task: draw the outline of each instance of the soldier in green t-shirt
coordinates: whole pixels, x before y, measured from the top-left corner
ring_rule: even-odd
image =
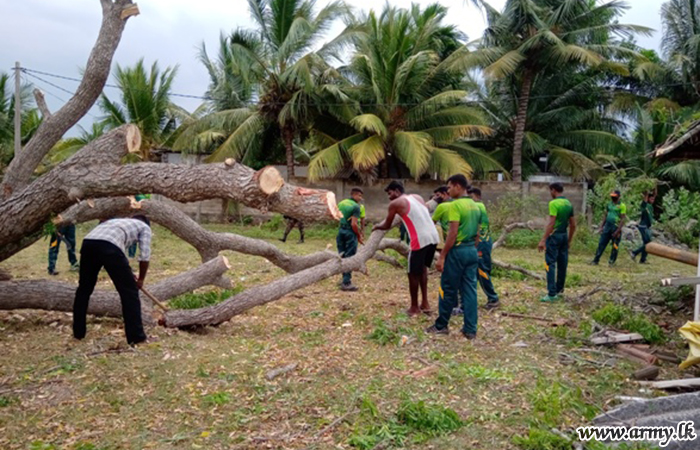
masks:
[[[641,254],[640,264],[648,264],[647,259],[646,245],[652,240],[652,233],[651,228],[653,221],[653,206],[656,196],[656,191],[645,193],[641,205],[641,216],[640,221],[637,227],[640,233],[643,243],[638,249],[630,252],[632,260],[636,260],[636,257]]]
[[[481,217],[480,236],[479,243],[477,248],[479,261],[478,274],[478,280],[481,287],[487,297],[486,309],[490,310],[500,306],[499,298],[493,285],[491,276],[492,264],[491,256],[493,244],[490,232],[490,224],[486,208],[481,197],[481,190],[478,188],[473,188],[469,191],[471,196],[481,211]]]
[[[351,191],[351,197],[338,203],[338,207],[342,215],[340,222],[340,226],[336,240],[338,251],[342,258],[347,258],[356,254],[358,243],[363,244],[363,238],[359,223],[361,216],[361,209],[360,204],[363,198],[363,190],[354,187]],[[342,275],[341,291],[356,291],[357,287],[352,284],[352,272],[347,272]]]
[[[545,267],[547,275],[547,282],[548,294],[540,300],[547,303],[559,300],[564,290],[568,264],[568,251],[576,229],[573,206],[563,195],[564,188],[562,183],[555,182],[549,185],[550,193],[553,199],[549,203],[549,216],[543,237],[538,246],[540,253],[546,249],[545,260]]]
[[[463,335],[470,340],[476,338],[478,317],[477,302],[477,280],[478,260],[477,249],[481,219],[481,211],[475,202],[467,196],[468,182],[464,175],[459,174],[448,178],[448,189],[453,200],[447,206],[447,218],[449,222],[449,229],[444,248],[441,253],[436,267],[438,271],[442,272],[439,303],[439,316],[434,325],[426,329],[426,333],[437,334],[449,334],[448,324],[454,308],[458,305],[461,298],[464,318]]]
[[[591,265],[598,265],[600,259],[608,244],[612,241],[612,248],[609,261],[609,266],[614,266],[618,255],[619,247],[621,240],[621,233],[626,217],[626,205],[620,202],[620,191],[616,190],[610,193],[611,201],[607,206],[607,210],[600,230],[601,234],[597,251]]]

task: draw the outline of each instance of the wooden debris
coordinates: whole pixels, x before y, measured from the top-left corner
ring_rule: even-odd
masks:
[[[632,374],[632,378],[636,380],[655,380],[659,375],[660,371],[658,366],[652,365],[645,367],[636,371]]]
[[[266,374],[266,379],[271,382],[274,378],[292,371],[296,369],[299,363],[293,363],[288,365],[268,371]]]
[[[620,333],[612,331],[606,331],[600,336],[591,338],[590,342],[595,345],[602,345],[607,344],[628,342],[635,341],[644,340],[643,336],[637,333]]]
[[[534,320],[546,323],[554,327],[566,326],[570,325],[570,321],[566,319],[548,319],[543,317],[521,314],[515,313],[501,312],[501,316],[517,318]]]
[[[655,389],[663,390],[672,389],[685,389],[700,390],[700,378],[689,378],[687,379],[668,380],[662,381],[640,381],[639,384]]]
[[[651,354],[627,344],[619,344],[616,348],[619,353],[631,356],[650,365],[654,364],[659,360],[655,355]]]
[[[413,372],[411,375],[415,378],[421,378],[427,376],[431,374],[439,369],[439,366],[435,365],[431,365],[433,366],[426,367],[417,371]]]
[[[651,352],[660,360],[677,364],[681,362],[681,358],[674,353],[666,350],[660,349],[655,349]]]

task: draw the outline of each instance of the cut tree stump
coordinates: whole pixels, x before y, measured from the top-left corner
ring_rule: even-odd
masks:
[[[622,344],[616,346],[617,351],[622,354],[631,356],[650,365],[656,364],[659,359],[655,356],[642,350],[636,348],[630,345]]]
[[[659,366],[651,365],[646,367],[645,367],[636,371],[632,374],[632,378],[636,380],[655,380],[658,376],[660,372]]]

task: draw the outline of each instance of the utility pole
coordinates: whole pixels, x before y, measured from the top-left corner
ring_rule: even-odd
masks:
[[[21,149],[21,118],[20,79],[20,73],[21,69],[20,62],[15,62],[15,94],[14,117],[14,155],[18,155]]]

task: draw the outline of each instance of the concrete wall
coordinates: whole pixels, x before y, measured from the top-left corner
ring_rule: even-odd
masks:
[[[551,199],[548,188],[548,182],[529,182],[519,183],[508,181],[475,181],[471,183],[482,190],[483,198],[486,204],[497,202],[502,197],[509,194],[518,194],[534,196],[543,202],[547,202]],[[361,186],[364,192],[365,204],[368,220],[376,222],[384,218],[387,210],[388,200],[384,188],[390,180],[381,180],[371,186]],[[224,200],[210,200],[187,204],[183,204],[164,199],[178,207],[192,217],[204,222],[217,222],[224,219]],[[357,185],[341,179],[325,180],[315,183],[308,183],[303,175],[306,175],[306,167],[299,167],[294,169],[297,176],[292,182],[296,185],[313,188],[330,190],[334,192],[338,201],[349,196],[352,188]],[[573,204],[577,214],[585,214],[586,196],[587,187],[586,183],[564,183],[566,196]],[[428,200],[435,188],[445,183],[431,180],[417,183],[413,180],[402,180],[408,193],[417,194]],[[263,220],[272,214],[263,215],[257,210],[241,206],[237,216],[251,216],[257,219]],[[286,175],[286,166],[276,166],[282,175]],[[174,157],[169,157],[167,162],[182,162]],[[196,157],[186,162],[196,164]]]

